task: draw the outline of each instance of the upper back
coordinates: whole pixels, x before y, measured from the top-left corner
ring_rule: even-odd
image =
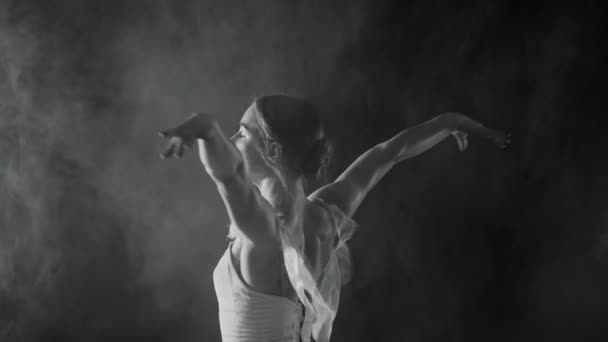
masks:
[[[232,253],[237,269],[246,283],[255,289],[265,293],[285,296],[295,298],[294,292],[285,293],[285,284],[289,284],[280,248],[271,248],[266,245],[251,245],[237,239],[232,249]],[[331,217],[325,207],[308,200],[302,218],[305,243],[305,256],[314,277],[318,279],[321,275],[323,267],[327,261],[331,250],[334,236]]]

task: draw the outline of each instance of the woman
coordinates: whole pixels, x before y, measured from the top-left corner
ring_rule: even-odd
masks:
[[[509,138],[500,131],[489,129],[462,114],[446,113],[420,125],[408,129],[366,151],[335,180],[306,196],[302,182],[320,174],[329,160],[332,149],[326,138],[319,116],[312,105],[301,99],[282,95],[271,95],[257,99],[246,111],[241,119],[239,131],[229,139],[225,136],[212,116],[205,113],[194,114],[179,126],[159,133],[170,140],[161,157],[180,156],[197,141],[202,164],[215,183],[224,202],[230,219],[229,232],[229,246],[214,270],[214,281],[219,307],[220,327],[223,341],[307,341],[328,342],[339,301],[340,287],[348,280],[349,268],[348,250],[345,244],[357,225],[351,218],[366,195],[395,164],[425,151],[451,135],[456,138],[460,151],[467,148],[467,132],[487,137],[500,147],[506,147]]]

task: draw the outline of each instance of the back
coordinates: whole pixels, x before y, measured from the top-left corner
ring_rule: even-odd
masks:
[[[283,326],[284,317],[292,317],[288,321],[299,320],[303,340],[312,335],[317,342],[328,342],[338,305],[340,290],[350,272],[350,264],[348,250],[345,244],[357,225],[335,206],[331,205],[318,198],[311,198],[307,205],[301,220],[297,222],[298,226],[289,226],[277,218],[277,232],[281,240],[281,248],[271,263],[267,257],[260,257],[258,252],[240,243],[231,244],[214,275],[220,310],[220,322],[223,337],[230,336],[238,326],[247,330],[253,326],[283,327],[277,331],[271,330],[284,336],[294,336],[293,323]],[[241,302],[240,307],[252,312],[258,310],[249,305],[262,299],[264,307],[274,301],[273,310],[265,309],[264,322],[255,321],[253,317],[262,317],[257,314],[244,316],[244,310],[231,310],[236,304],[238,298],[230,295],[247,288],[247,296],[240,296]],[[268,279],[278,279],[274,287],[256,287],[256,281],[261,280],[263,285],[272,284]],[[305,307],[305,316],[297,316],[298,305]],[[221,281],[231,278],[237,281]],[[266,303],[265,298],[271,302]],[[238,321],[238,325],[232,324]]]
[[[281,249],[277,246],[276,250],[262,246],[258,246],[245,243],[236,234],[232,234],[235,240],[230,251],[234,261],[234,266],[241,276],[244,282],[258,291],[268,294],[282,296],[297,301],[297,296],[290,282],[285,266]],[[315,279],[320,279],[323,267],[327,262],[333,247],[332,243],[335,238],[335,229],[332,217],[326,205],[317,201],[308,201],[301,219],[304,244],[304,254],[306,258],[306,263]],[[280,231],[285,229],[278,216],[273,229],[278,236]]]
[[[317,228],[316,233],[303,229],[302,222],[297,222],[293,225],[281,224],[279,231],[285,267],[290,281],[299,299],[305,306],[307,313],[313,314],[313,336],[317,342],[324,342],[329,341],[339,302],[340,288],[347,282],[350,275],[350,256],[346,242],[352,235],[358,225],[335,205],[327,203],[319,197],[309,197],[310,201],[323,208],[329,217],[327,221],[322,221],[327,228]]]

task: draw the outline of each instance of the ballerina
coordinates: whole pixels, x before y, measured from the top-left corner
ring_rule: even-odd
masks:
[[[349,252],[346,243],[358,226],[352,217],[368,193],[394,165],[424,152],[453,135],[461,152],[467,148],[468,134],[485,137],[502,149],[509,143],[509,136],[498,130],[490,129],[461,113],[443,113],[424,123],[404,130],[364,152],[335,180],[306,195],[303,182],[322,174],[334,150],[325,135],[321,120],[314,107],[304,99],[283,95],[268,95],[255,100],[247,109],[241,119],[239,131],[229,138],[223,134],[215,118],[207,113],[196,113],[177,126],[158,133],[169,140],[160,157],[180,157],[198,142],[199,156],[204,168],[216,185],[229,217],[228,247],[215,268],[213,276],[218,303],[221,335],[224,342],[286,341],[295,342],[329,342],[339,302],[340,288],[348,281],[350,270]]]

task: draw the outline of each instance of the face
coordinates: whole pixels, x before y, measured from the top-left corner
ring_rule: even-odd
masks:
[[[268,172],[269,168],[263,159],[257,147],[254,132],[259,129],[256,118],[256,112],[255,105],[251,105],[246,111],[241,119],[239,129],[230,139],[241,153],[242,154],[247,172],[254,182],[261,180]]]

